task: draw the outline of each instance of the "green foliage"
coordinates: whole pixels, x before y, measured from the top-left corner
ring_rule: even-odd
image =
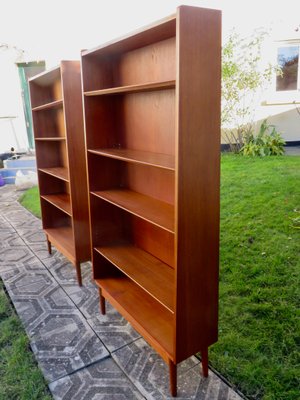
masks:
[[[19,202],[34,215],[40,218],[41,217],[41,213],[39,197],[39,192],[38,187],[34,187],[25,191],[19,199]]]
[[[267,118],[262,123],[259,131],[257,135],[250,131],[248,135],[244,135],[244,144],[240,150],[243,155],[252,156],[261,156],[261,157],[273,155],[283,155],[285,142],[281,136],[281,134],[277,132],[275,126],[267,124]]]
[[[249,131],[253,130],[253,117],[255,109],[259,101],[259,96],[269,84],[274,73],[278,71],[278,67],[270,64],[263,65],[262,60],[262,50],[264,42],[267,36],[266,32],[260,30],[256,30],[251,37],[242,37],[234,31],[231,32],[227,41],[222,49],[222,110],[221,115],[222,135],[225,140],[230,146],[231,151],[238,153],[243,145],[243,138]]]

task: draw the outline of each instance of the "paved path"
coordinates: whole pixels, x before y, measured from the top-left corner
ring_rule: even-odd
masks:
[[[109,400],[160,399],[170,399],[168,388],[168,370],[164,362],[139,335],[113,308],[108,305],[106,317],[99,314],[98,291],[91,279],[91,268],[90,263],[83,264],[83,288],[78,287],[74,267],[54,248],[51,257],[47,252],[47,248],[40,221],[20,205],[17,201],[20,193],[16,192],[12,184],[0,188],[0,275],[30,339],[31,346],[39,365],[47,380],[54,399],[61,400],[105,399]],[[241,398],[211,371],[208,379],[201,378],[199,362],[194,356],[178,366],[178,399],[237,400]]]

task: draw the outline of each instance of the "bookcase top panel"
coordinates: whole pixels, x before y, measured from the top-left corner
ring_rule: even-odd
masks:
[[[133,32],[92,49],[82,51],[82,57],[89,56],[96,57],[105,55],[109,56],[133,50],[175,36],[176,32],[176,13],[170,16]]]
[[[29,79],[29,81],[39,85],[40,86],[49,86],[51,85],[61,77],[60,66],[57,66],[53,68],[45,71]]]

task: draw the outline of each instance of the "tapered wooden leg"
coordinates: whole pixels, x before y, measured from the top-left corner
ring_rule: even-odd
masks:
[[[202,373],[204,377],[208,377],[208,348],[204,348],[206,349],[202,349],[201,353],[202,367]]]
[[[78,285],[81,286],[82,286],[82,279],[81,272],[80,263],[78,262],[76,262],[75,265],[77,277]]]
[[[48,253],[51,255],[52,254],[52,250],[51,243],[49,240],[48,236],[46,236],[47,242]]]
[[[170,359],[169,362],[169,371],[170,387],[170,391],[172,396],[175,397],[177,396],[177,367]]]
[[[105,299],[103,295],[102,294],[101,288],[99,288],[99,294],[100,302],[100,306],[101,314],[104,315],[106,314],[106,308]]]

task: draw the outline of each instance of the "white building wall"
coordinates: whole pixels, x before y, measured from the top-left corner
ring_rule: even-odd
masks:
[[[18,54],[15,49],[0,49],[0,64],[1,68],[0,81],[0,153],[9,151],[12,146],[18,151],[27,150],[28,145],[21,93],[21,87],[19,79],[17,67],[15,63],[18,58]],[[16,117],[10,120],[4,117]]]

